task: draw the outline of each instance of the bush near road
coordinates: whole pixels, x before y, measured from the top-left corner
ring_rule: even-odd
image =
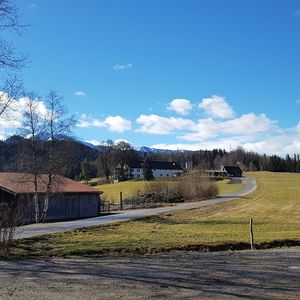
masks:
[[[113,184],[100,185],[93,188],[97,188],[95,189],[105,192],[101,195],[101,199],[109,201],[113,203],[119,203],[120,192],[124,193],[123,194],[123,199],[132,197],[136,193],[141,190],[144,189],[145,185],[149,183],[148,181],[140,180],[129,180],[131,181],[126,181]],[[245,185],[241,183],[234,184],[230,184],[228,180],[223,180],[221,181],[217,181],[216,183],[219,191],[219,195],[223,195],[233,193],[243,189]],[[156,180],[153,182],[158,182],[161,180]],[[163,183],[167,180],[162,180]]]

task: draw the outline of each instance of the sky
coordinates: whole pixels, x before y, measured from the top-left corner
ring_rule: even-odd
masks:
[[[65,105],[78,121],[74,134],[79,139],[96,144],[106,140],[126,140],[136,146],[147,146],[164,149],[182,149],[191,150],[221,148],[229,150],[241,146],[247,150],[262,153],[283,155],[300,152],[300,0],[290,0],[225,0],[73,0],[16,0],[22,22],[30,25],[22,35],[6,34],[5,38],[13,42],[18,50],[31,58],[27,66],[22,70],[24,85],[27,89],[37,91],[42,99],[51,89],[63,94]],[[0,136],[4,137],[12,133],[12,124],[17,125],[0,119]],[[22,107],[22,99],[16,99],[15,107]]]

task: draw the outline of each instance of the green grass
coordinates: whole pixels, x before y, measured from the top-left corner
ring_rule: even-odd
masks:
[[[248,228],[249,217],[254,219],[254,237],[257,247],[270,247],[278,245],[300,245],[300,174],[276,173],[263,172],[251,174],[257,178],[258,189],[253,193],[243,198],[207,207],[162,214],[133,221],[89,228],[19,241],[12,250],[12,254],[19,257],[37,257],[110,254],[119,253],[151,253],[176,249],[195,250],[240,249],[248,248],[249,233]]]
[[[120,196],[120,192],[122,192],[123,196],[124,199],[130,197],[136,192],[140,189],[142,189],[145,184],[146,181],[136,181],[130,180],[132,181],[126,181],[113,184],[107,184],[101,185],[94,187],[96,189],[105,192],[101,195],[101,199],[106,200],[112,202],[119,203]]]
[[[105,192],[101,196],[102,199],[114,203],[119,203],[120,195],[121,191],[124,199],[133,195],[137,191],[143,188],[143,186],[148,182],[143,180],[135,181],[131,181],[127,181],[121,182],[114,184],[110,184],[100,185],[93,188]],[[228,184],[229,180],[216,181],[219,191],[219,195],[230,194],[238,191],[244,188],[245,185],[241,183],[235,184]]]

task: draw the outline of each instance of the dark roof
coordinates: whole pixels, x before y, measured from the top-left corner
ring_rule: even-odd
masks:
[[[183,170],[179,165],[174,162],[160,161],[149,161],[149,166],[150,164],[151,169],[156,169],[173,170]]]
[[[170,170],[183,170],[179,165],[174,162],[160,161],[148,161],[149,164],[151,169],[155,169]],[[133,162],[126,164],[131,168],[138,168],[142,169],[143,167],[143,161],[135,161],[137,162]]]
[[[224,166],[225,171],[229,174],[241,174],[243,172],[239,166]]]
[[[34,187],[33,178],[34,178],[32,174],[20,173],[0,173],[0,190],[1,188],[16,194],[30,194],[34,192]],[[51,192],[58,193],[98,193],[100,192],[88,186],[72,180],[62,176],[55,176],[55,181],[53,185],[53,191]],[[47,175],[43,174],[39,175],[38,182],[38,193],[45,193],[46,189]]]
[[[127,163],[127,164],[129,168],[133,168],[142,169],[142,161],[135,161],[133,162]]]

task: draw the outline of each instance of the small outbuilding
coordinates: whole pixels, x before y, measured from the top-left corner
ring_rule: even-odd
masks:
[[[221,172],[227,173],[226,174],[230,177],[242,177],[243,172],[242,169],[238,166],[221,166]]]
[[[100,212],[100,192],[86,185],[74,181],[62,176],[55,176],[55,179],[51,193],[49,194],[48,209],[46,216],[45,221],[84,218],[97,216]],[[35,221],[35,206],[33,198],[35,189],[33,174],[15,173],[0,173],[0,212],[10,207],[12,202],[17,203],[17,205],[22,206],[22,217],[23,223],[31,223]],[[41,203],[46,195],[46,185],[48,177],[44,174],[38,176],[37,186],[38,198]]]

